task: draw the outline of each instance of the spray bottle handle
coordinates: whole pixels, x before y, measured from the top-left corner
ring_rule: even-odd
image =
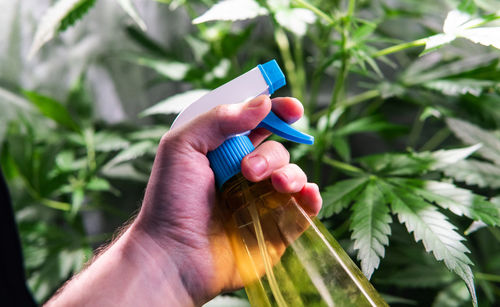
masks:
[[[301,132],[295,129],[285,122],[279,118],[276,114],[271,111],[257,127],[265,128],[273,133],[281,137],[286,139],[297,143],[301,143],[310,145],[314,143],[314,137],[307,134]]]

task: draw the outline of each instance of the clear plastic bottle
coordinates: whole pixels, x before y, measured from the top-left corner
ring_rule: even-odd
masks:
[[[292,195],[276,192],[268,180],[256,183],[249,182],[239,173],[222,186],[219,205],[239,272],[252,306],[388,306],[341,247],[318,220],[309,216]]]
[[[319,221],[309,216],[292,195],[279,193],[274,190],[269,180],[256,183],[249,182],[241,174],[241,159],[255,148],[244,133],[230,138],[215,150],[207,154],[219,189],[219,211],[229,238],[237,267],[252,306],[262,307],[269,306],[388,306],[357,267]],[[271,94],[280,87],[285,85],[285,78],[275,60],[257,67],[207,94],[189,106],[176,118],[171,129],[181,126],[200,114],[220,104],[238,103],[262,94]],[[271,112],[259,125],[282,137],[291,141],[313,145],[314,138],[294,129]]]

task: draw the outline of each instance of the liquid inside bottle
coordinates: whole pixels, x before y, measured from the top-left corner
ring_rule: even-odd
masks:
[[[239,273],[252,306],[388,306],[341,247],[318,220],[309,216],[292,195],[279,193],[274,190],[270,181],[251,183],[239,173],[223,185],[220,201],[221,210]]]

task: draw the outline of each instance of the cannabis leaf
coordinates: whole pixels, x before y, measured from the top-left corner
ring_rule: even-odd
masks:
[[[56,33],[63,31],[85,15],[91,7],[95,4],[95,0],[59,0],[58,2],[47,10],[39,23],[28,57],[32,58],[42,46],[53,38]]]
[[[484,158],[491,160],[494,164],[500,165],[500,139],[494,135],[494,134],[468,122],[459,119],[451,118],[447,118],[446,122],[448,126],[457,137],[467,144],[472,144],[481,143],[482,147],[476,152]]]
[[[323,202],[323,206],[319,216],[322,218],[326,218],[338,213],[343,209],[348,206],[351,202],[365,186],[368,180],[368,177],[361,177],[357,178],[349,179],[338,182],[335,184],[326,188],[322,194]]]
[[[254,0],[223,0],[214,5],[203,14],[193,20],[193,24],[198,24],[210,21],[217,21],[221,20],[230,21],[235,21],[239,20],[252,19],[258,16],[267,14],[267,10],[263,8]]]
[[[466,161],[461,161],[453,165],[453,167],[443,169],[443,171],[446,176],[454,178],[455,180],[464,182],[470,185],[476,185],[482,188],[488,187],[494,189],[500,188],[500,166],[485,162],[473,160],[464,160]]]
[[[145,23],[140,16],[137,11],[134,4],[133,4],[132,0],[117,0],[117,1],[122,8],[136,23],[144,32],[147,28]]]
[[[466,216],[472,219],[484,222],[489,225],[495,226],[500,224],[500,207],[488,201],[482,196],[473,193],[469,190],[457,187],[451,183],[428,180],[411,179],[401,178],[389,178],[388,181],[397,185],[404,186],[406,189],[430,202],[433,202],[459,216]]]
[[[358,250],[358,258],[361,262],[361,268],[365,276],[370,278],[375,269],[379,266],[380,260],[385,254],[385,250],[384,245],[388,245],[389,241],[388,237],[391,233],[390,224],[392,220],[389,213],[389,209],[385,204],[383,195],[374,181],[370,181],[367,185],[365,190],[360,194],[352,208],[351,224],[352,236],[354,240],[354,248]]]
[[[449,43],[455,40],[456,38],[461,37],[471,40],[472,42],[481,44],[487,46],[492,46],[500,49],[500,27],[477,27],[495,18],[490,17],[489,19],[479,18],[474,18],[467,13],[459,10],[453,10],[448,13],[443,25],[443,33],[438,34],[427,38],[424,53],[425,53],[438,48],[445,44]]]
[[[140,116],[148,116],[158,114],[176,114],[182,111],[186,107],[210,91],[202,89],[196,89],[172,96],[148,108],[140,113]]]
[[[27,98],[39,109],[42,114],[51,119],[62,126],[75,131],[79,131],[79,126],[71,116],[66,108],[59,102],[49,97],[30,91],[25,91],[24,93]]]
[[[380,180],[380,187],[390,204],[393,212],[397,215],[400,222],[404,223],[409,233],[413,232],[414,236],[416,242],[422,241],[426,250],[433,253],[436,260],[443,260],[448,268],[453,271],[465,281],[473,298],[474,305],[478,305],[473,281],[473,274],[470,266],[472,263],[466,255],[469,251],[465,245],[460,241],[466,240],[455,231],[456,227],[449,222],[444,214],[440,212],[433,206],[418,196],[401,187],[392,186]]]

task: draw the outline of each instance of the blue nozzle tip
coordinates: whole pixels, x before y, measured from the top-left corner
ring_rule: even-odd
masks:
[[[259,68],[269,87],[269,94],[274,93],[278,89],[286,85],[286,80],[284,75],[276,61],[274,59],[264,64],[258,65]]]

